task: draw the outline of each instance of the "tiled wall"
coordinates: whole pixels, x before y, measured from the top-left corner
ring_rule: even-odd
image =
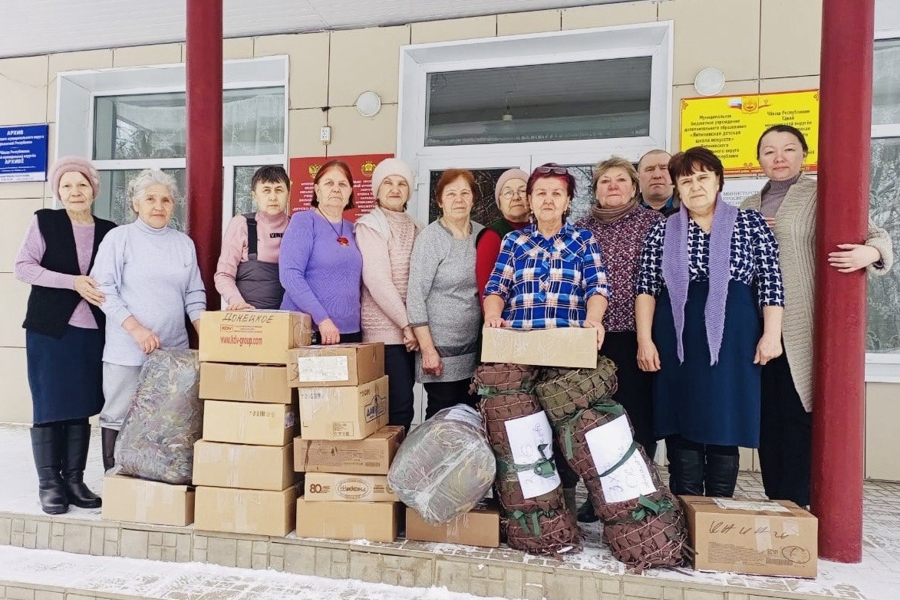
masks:
[[[399,50],[404,44],[523,34],[670,20],[674,22],[674,68],[672,118],[672,146],[679,145],[679,100],[696,95],[692,82],[697,72],[711,66],[722,70],[727,80],[723,95],[808,89],[818,86],[821,10],[821,0],[674,0],[663,2],[643,1],[412,24],[403,26],[225,40],[225,59],[290,55],[289,128],[289,156],[396,152]],[[54,148],[56,109],[56,74],[62,71],[183,62],[185,44],[164,44],[0,60],[0,125],[49,122],[51,143]],[[14,281],[11,268],[23,231],[35,209],[53,204],[45,184],[0,184],[0,204],[4,217],[3,234],[0,238],[0,379],[6,387],[0,402],[0,421],[29,421],[30,409],[25,370],[23,320],[27,287]],[[869,405],[870,431],[900,409],[900,404],[890,402],[900,385],[870,386],[870,393],[879,399]],[[353,106],[360,91],[375,90],[383,100],[382,111],[374,118],[362,118]],[[320,125],[331,125],[333,142],[324,148],[318,139]],[[880,477],[889,472],[900,473],[879,467],[869,475]],[[882,446],[871,443],[870,453]],[[745,465],[753,464],[748,454]]]

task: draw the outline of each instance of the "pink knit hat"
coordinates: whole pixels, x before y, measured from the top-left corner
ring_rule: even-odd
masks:
[[[377,197],[378,191],[383,181],[388,177],[394,175],[398,175],[406,179],[411,195],[415,185],[415,178],[412,169],[402,160],[395,158],[388,158],[383,160],[377,165],[372,174],[371,185],[373,196]]]
[[[525,182],[527,182],[529,178],[528,174],[522,170],[517,168],[513,168],[506,171],[501,174],[497,182],[495,189],[495,200],[499,209],[500,203],[500,192],[505,183],[513,179],[519,179]]]
[[[51,167],[49,175],[49,179],[51,183],[54,196],[59,197],[58,193],[60,181],[63,175],[68,172],[79,172],[87,179],[93,190],[93,195],[96,200],[100,189],[100,180],[98,171],[88,160],[80,157],[72,156],[66,156],[58,159]]]

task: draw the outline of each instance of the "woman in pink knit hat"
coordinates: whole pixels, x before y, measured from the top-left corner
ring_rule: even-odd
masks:
[[[407,316],[406,298],[413,243],[422,227],[405,212],[415,177],[410,167],[400,159],[388,158],[378,164],[373,173],[371,184],[379,206],[356,222],[355,235],[363,260],[361,313],[363,341],[385,343],[385,370],[389,377],[389,425],[403,425],[408,431],[414,415],[413,390],[415,379],[415,355],[418,345]]]
[[[99,189],[99,174],[90,161],[77,157],[59,158],[50,170],[51,189],[63,208],[38,210],[28,228],[15,262],[15,276],[32,286],[25,319],[27,368],[33,406],[32,447],[39,480],[39,496],[43,511],[49,514],[66,513],[70,504],[84,508],[99,508],[102,500],[82,483],[90,439],[89,417],[98,414],[103,404],[101,359],[104,343],[104,314],[99,308],[105,297],[97,288],[97,282],[88,275],[101,241],[116,226],[112,222],[94,217],[91,208]]]

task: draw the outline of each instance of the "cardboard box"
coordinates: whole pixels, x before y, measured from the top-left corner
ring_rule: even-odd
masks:
[[[297,500],[297,536],[341,540],[354,540],[363,539],[376,542],[393,542],[397,537],[402,517],[402,505],[398,502],[345,502],[339,501],[311,502],[300,496]]]
[[[287,446],[296,434],[297,415],[293,407],[289,405],[208,400],[204,402],[203,440],[240,444],[279,446]]]
[[[199,361],[211,362],[287,364],[287,350],[311,343],[312,329],[311,317],[303,313],[287,311],[206,311],[201,318],[199,337]]]
[[[387,475],[369,475],[318,473],[309,473],[305,475],[304,496],[307,502],[326,501],[396,502],[400,500],[388,485]]]
[[[817,574],[817,518],[790,501],[756,501],[690,496],[680,496],[687,518],[692,545],[695,550],[694,569],[721,571],[760,575],[815,578]]]
[[[176,526],[185,526],[194,522],[195,500],[195,493],[192,487],[184,485],[175,485],[141,479],[120,475],[106,475],[103,482],[103,492],[102,519],[112,521],[123,521],[148,524]]]
[[[596,368],[598,359],[597,336],[596,329],[569,327],[538,330],[526,330],[491,328],[483,328],[483,335],[481,361],[488,362],[575,368]]]
[[[358,386],[375,380],[384,376],[384,346],[381,342],[366,344],[344,344],[324,346],[311,346],[293,349],[288,353],[289,385],[293,387]]]
[[[386,475],[389,471],[391,463],[404,437],[404,427],[387,425],[363,440],[338,440],[334,441],[306,440],[299,437],[294,439],[294,469],[299,472],[323,472],[357,474]]]
[[[295,512],[298,488],[293,486],[281,491],[243,490],[200,486],[196,490],[196,519],[194,525],[195,529],[201,530],[275,536],[285,536],[294,529]]]
[[[461,544],[473,546],[490,547],[499,547],[500,541],[500,517],[499,510],[495,508],[476,508],[448,523],[435,525],[425,522],[419,514],[411,508],[406,508],[406,539],[418,541]]]
[[[293,468],[293,444],[281,447],[230,444],[199,440],[194,445],[193,474],[193,485],[205,486],[280,491],[294,484],[298,478]]]
[[[201,399],[291,404],[297,394],[288,385],[287,366],[229,364],[208,362],[200,364],[200,380],[199,395]]]
[[[334,387],[300,388],[298,394],[301,429],[300,436],[305,439],[336,440],[344,439],[357,440],[366,438],[388,423],[388,380],[386,376],[358,387]]]

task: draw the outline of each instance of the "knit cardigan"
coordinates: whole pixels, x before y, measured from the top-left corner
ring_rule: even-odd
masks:
[[[780,247],[780,264],[783,276],[785,295],[785,306],[783,328],[784,346],[795,387],[807,413],[812,410],[814,388],[813,383],[814,306],[816,266],[815,245],[817,194],[817,181],[803,175],[788,191],[775,217],[774,233]],[[889,234],[869,220],[866,244],[878,250],[882,257],[880,262],[866,268],[871,275],[885,275],[893,264],[893,252]],[[768,182],[761,192],[746,198],[740,208],[760,210],[762,194],[768,190]]]

